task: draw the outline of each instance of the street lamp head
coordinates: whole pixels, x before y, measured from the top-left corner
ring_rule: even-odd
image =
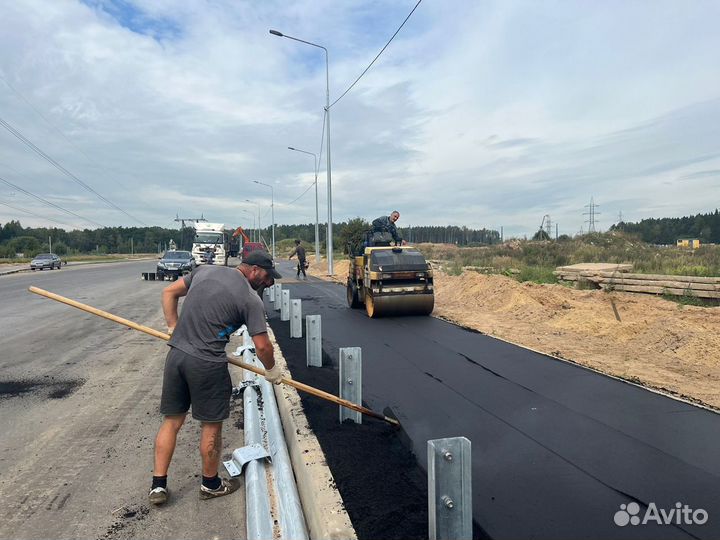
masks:
[[[288,147],[289,150],[297,150],[293,147]]]
[[[270,28],[269,33],[280,37],[284,37],[282,33],[276,30],[271,29]]]
[[[259,182],[255,180],[254,182],[253,180],[254,183],[259,184]]]

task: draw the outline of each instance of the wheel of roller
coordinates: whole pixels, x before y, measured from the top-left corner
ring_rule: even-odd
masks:
[[[354,282],[347,285],[347,302],[349,307],[355,309],[361,307],[361,303],[359,299],[357,287]]]

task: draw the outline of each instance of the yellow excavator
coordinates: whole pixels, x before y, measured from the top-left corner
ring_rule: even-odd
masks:
[[[433,273],[429,264],[418,249],[410,245],[394,246],[378,246],[364,247],[360,255],[350,253],[350,262],[347,283],[347,301],[350,308],[361,308],[364,304],[368,317],[373,318],[388,315],[428,315],[432,312],[434,305]]]

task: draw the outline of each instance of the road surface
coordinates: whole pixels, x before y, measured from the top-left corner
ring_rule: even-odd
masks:
[[[151,337],[27,292],[28,286],[34,285],[159,329],[165,330],[160,304],[161,282],[140,281],[140,273],[154,270],[155,260],[69,267],[60,270],[0,276],[0,434],[0,538],[245,538],[244,489],[224,499],[205,501],[198,500],[200,460],[197,450],[199,423],[189,420],[181,433],[169,477],[171,502],[164,508],[148,508],[147,496],[151,475],[154,436],[161,420],[158,409],[166,344]],[[242,445],[241,405],[226,424],[224,445],[226,452]]]

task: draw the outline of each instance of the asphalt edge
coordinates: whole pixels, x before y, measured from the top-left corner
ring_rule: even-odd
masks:
[[[315,435],[309,425],[297,389],[283,384],[273,386],[300,498],[303,508],[310,538],[315,539],[346,540],[356,540],[357,536],[326,460],[324,453]],[[270,327],[268,327],[268,334],[275,349],[275,358],[284,372],[288,373],[287,363]]]
[[[593,367],[568,358],[564,358],[523,345],[513,341],[466,326],[448,317],[431,313],[430,316],[451,324],[460,328],[474,332],[478,332],[486,336],[535,353],[548,357],[552,359],[584,369],[651,392],[716,414],[720,414],[720,409],[710,405],[698,399],[689,396],[681,395],[665,390],[658,388],[647,383],[638,382],[605,372]],[[323,281],[340,284],[344,284],[335,274],[331,276],[314,276]]]

